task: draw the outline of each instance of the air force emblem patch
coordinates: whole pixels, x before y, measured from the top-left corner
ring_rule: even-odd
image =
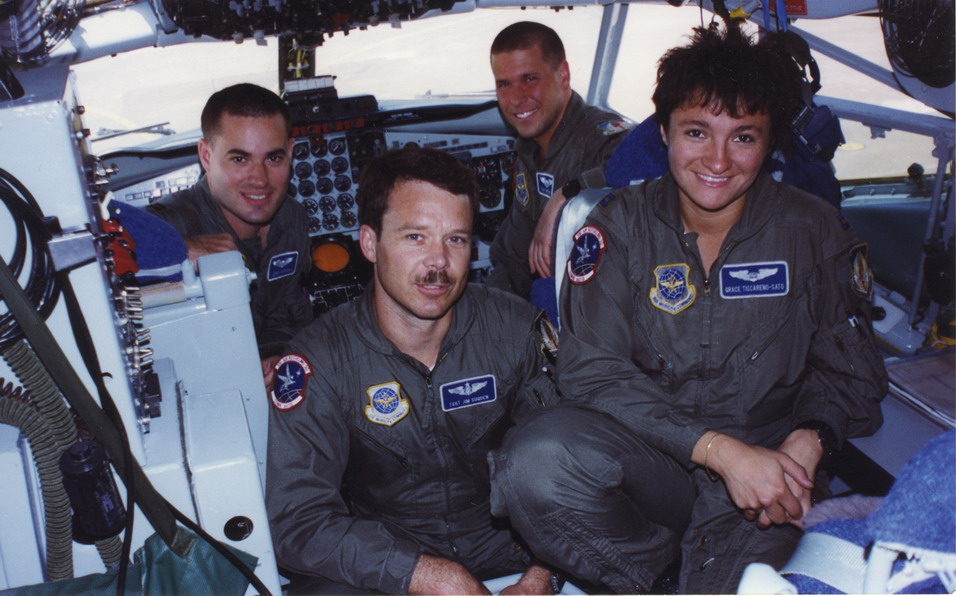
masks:
[[[495,377],[491,374],[482,376],[450,382],[440,386],[440,392],[443,411],[447,412],[459,409],[495,401],[497,396]]]
[[[271,396],[271,401],[276,409],[282,411],[292,410],[304,400],[308,377],[312,375],[312,368],[306,359],[296,354],[286,354],[275,364],[275,379]]]
[[[720,269],[720,294],[723,299],[757,298],[783,296],[789,292],[789,283],[788,264],[784,261],[752,263],[725,265]]]
[[[692,304],[696,297],[696,288],[688,282],[690,266],[686,264],[670,264],[657,266],[653,271],[656,278],[656,286],[650,289],[649,298],[652,304],[657,308],[672,315],[681,312]]]
[[[272,257],[269,263],[267,274],[267,280],[271,282],[291,275],[295,273],[299,257],[299,253],[294,251],[279,254]]]
[[[572,250],[567,262],[567,273],[570,282],[577,285],[584,284],[594,277],[601,258],[606,249],[606,242],[602,231],[595,226],[585,225],[574,234]]]
[[[372,423],[388,426],[392,426],[407,415],[410,409],[409,402],[401,396],[401,385],[397,381],[371,386],[365,389],[371,404],[365,407],[365,415]]]
[[[553,195],[555,181],[553,175],[545,172],[538,172],[536,176],[537,191],[539,195],[549,198]]]
[[[517,175],[515,185],[515,198],[521,205],[527,207],[529,200],[529,193],[527,185],[526,176],[524,172],[522,172]]]

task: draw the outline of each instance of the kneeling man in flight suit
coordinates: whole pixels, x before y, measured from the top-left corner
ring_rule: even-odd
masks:
[[[384,154],[369,162],[361,177],[358,192],[361,252],[374,266],[373,280],[363,296],[322,316],[301,332],[277,364],[271,411],[267,504],[279,566],[293,581],[290,592],[475,594],[488,592],[480,581],[522,572],[519,582],[502,593],[552,593],[552,573],[534,564],[509,527],[490,515],[487,453],[498,446],[507,429],[557,399],[541,338],[545,318],[527,302],[503,291],[467,283],[478,192],[472,171],[452,155],[433,149],[405,149]]]

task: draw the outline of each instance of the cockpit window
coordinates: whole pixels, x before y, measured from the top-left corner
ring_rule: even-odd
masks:
[[[498,32],[511,23],[522,20],[539,21],[551,27],[562,37],[571,70],[571,86],[584,96],[587,92],[603,12],[601,7],[577,7],[572,10],[483,10],[404,23],[399,30],[385,24],[346,36],[336,35],[316,50],[316,74],[334,74],[340,95],[372,94],[379,99],[445,98],[465,98],[477,95],[493,99],[495,86],[489,62],[490,46]]]
[[[160,143],[174,133],[185,133],[198,130],[202,108],[210,95],[220,89],[239,82],[250,82],[278,91],[277,70],[277,42],[270,38],[268,45],[260,46],[250,41],[240,44],[232,42],[196,42],[162,48],[146,48],[101,58],[73,66],[79,100],[86,108],[84,118],[86,126],[90,129],[94,152],[102,154],[111,150],[151,142]],[[135,133],[127,132],[146,127],[152,127],[147,132]]]
[[[476,101],[495,97],[488,53],[493,38],[504,26],[519,20],[535,20],[553,27],[564,40],[571,70],[571,87],[587,98],[604,12],[603,6],[580,6],[573,9],[486,9],[403,22],[396,28],[385,22],[367,29],[335,34],[315,50],[315,74],[333,75],[339,97],[371,95],[381,102],[408,100],[419,103]],[[160,142],[170,134],[197,131],[202,105],[213,91],[246,80],[278,91],[278,42],[273,36],[262,46],[248,40],[241,44],[230,42],[196,42],[172,47],[140,49],[74,66],[80,100],[87,106],[86,121],[97,153],[149,142]],[[708,23],[713,15],[696,7],[631,3],[608,94],[608,106],[637,123],[653,113],[651,99],[658,59],[669,48],[686,42],[693,27]],[[899,131],[883,131],[845,120],[843,126],[846,142],[833,160],[841,180],[905,176],[909,165],[920,162],[929,172],[936,166],[931,138]],[[905,94],[815,51],[822,75],[821,95],[860,101],[921,114],[939,115]],[[848,16],[832,19],[797,19],[795,27],[847,49],[890,73],[878,18],[867,16]],[[134,134],[126,132],[143,128],[148,131]]]
[[[497,32],[517,20],[537,20],[554,28],[564,40],[571,67],[572,88],[586,96],[603,12],[601,7],[579,7],[573,9],[483,10],[401,22],[400,27],[392,27],[388,22],[346,34],[336,33],[315,50],[315,75],[333,75],[338,96],[373,95],[378,101],[409,100],[463,101],[494,98],[494,82],[489,63],[489,48]],[[147,48],[74,66],[80,100],[90,108],[85,117],[94,139],[119,132],[166,123],[150,132],[94,142],[96,152],[154,140],[171,131],[181,133],[198,128],[200,111],[211,92],[244,80],[278,91],[278,42],[273,36],[260,46],[249,40],[241,44],[230,42],[198,42],[163,48]]]

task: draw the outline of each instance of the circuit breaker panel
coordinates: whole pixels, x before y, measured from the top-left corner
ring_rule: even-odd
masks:
[[[101,386],[114,402],[132,455],[160,494],[217,540],[258,557],[257,575],[276,594],[280,590],[263,498],[266,433],[268,408],[248,304],[248,275],[237,252],[201,258],[197,271],[185,260],[174,279],[144,286],[135,282],[135,239],[127,236],[107,207],[108,169],[92,156],[67,66],[24,72],[18,76],[26,92],[22,98],[0,103],[0,136],[3,140],[0,179],[0,254],[40,314],[66,358],[55,366],[71,367],[93,398],[102,403]],[[44,453],[68,454],[80,465],[101,454],[101,448],[90,446],[97,433],[70,408],[71,400],[46,372],[52,364],[40,360],[5,301],[0,301],[0,469],[4,481],[0,485],[0,590],[107,571],[118,564],[123,530],[111,537],[91,536],[87,542],[74,528],[83,524],[85,511],[73,499],[70,470],[56,459],[37,465]],[[125,487],[117,475],[111,502],[90,514],[130,511]],[[138,513],[130,540],[134,552],[154,531],[136,507]],[[78,308],[69,310],[66,286],[72,286]],[[83,470],[111,470],[105,462]],[[38,434],[35,427],[52,429]]]

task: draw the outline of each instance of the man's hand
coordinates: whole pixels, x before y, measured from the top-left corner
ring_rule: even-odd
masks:
[[[551,277],[551,264],[553,252],[553,239],[558,216],[566,201],[563,192],[559,189],[550,198],[536,225],[533,238],[529,248],[528,259],[531,273],[536,273],[542,277]]]
[[[516,584],[506,587],[500,591],[500,595],[550,595],[554,593],[551,583],[551,572],[543,567],[535,565],[529,567]]]
[[[408,594],[486,594],[490,593],[481,582],[476,579],[466,568],[456,562],[422,553],[416,566],[409,584]]]
[[[275,355],[276,356],[271,356],[261,359],[262,372],[267,395],[271,394],[273,389],[275,374],[275,367],[281,356]]]
[[[778,451],[787,455],[801,466],[806,472],[811,481],[815,478],[817,468],[824,454],[824,450],[820,442],[816,431],[809,429],[799,429],[792,432],[778,449]],[[786,479],[791,491],[800,500],[805,515],[812,505],[812,487],[808,489],[802,486],[793,478],[788,475]],[[789,522],[798,527],[802,527],[802,522],[800,518],[794,518]]]
[[[188,257],[195,266],[199,257],[211,254],[233,250],[237,250],[233,237],[229,234],[218,234],[214,235],[194,236],[184,238],[188,251]]]
[[[707,458],[707,466],[722,477],[729,495],[736,506],[743,511],[746,519],[757,522],[758,527],[767,527],[772,524],[782,525],[801,518],[806,510],[801,498],[805,491],[812,491],[813,483],[804,468],[786,453],[747,444],[722,433],[711,443],[713,435],[711,430],[699,440],[694,450],[693,461],[700,464]],[[706,453],[706,443],[711,444],[710,454]],[[794,494],[793,485],[799,487]]]

